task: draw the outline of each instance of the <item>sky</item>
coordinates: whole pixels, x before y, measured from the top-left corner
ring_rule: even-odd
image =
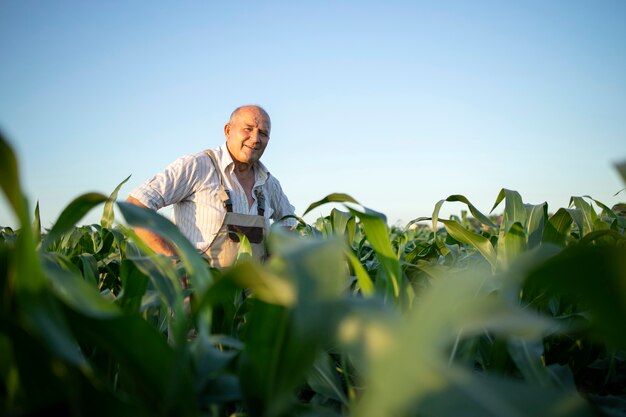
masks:
[[[125,177],[132,176],[120,191],[120,199],[179,157],[223,144],[223,127],[235,106],[260,103],[272,117],[271,139],[262,160],[280,182],[299,216],[312,203],[333,192],[347,193],[365,206],[386,214],[389,225],[404,225],[413,219],[431,215],[437,202],[453,194],[465,195],[483,214],[489,212],[501,188],[517,190],[527,204],[548,203],[551,212],[568,205],[571,196],[589,195],[609,206],[626,199],[626,191],[614,165],[626,160],[626,2],[621,0],[485,1],[370,1],[260,2],[60,1],[0,0],[0,129],[17,153],[23,188],[32,209],[39,201],[43,227],[51,227],[64,207],[81,194],[94,191],[108,195]],[[4,197],[0,197],[0,226],[17,226]],[[461,214],[463,203],[445,203],[441,215]],[[79,224],[99,223],[101,206],[88,214]],[[322,206],[304,218],[310,222],[337,206]]]

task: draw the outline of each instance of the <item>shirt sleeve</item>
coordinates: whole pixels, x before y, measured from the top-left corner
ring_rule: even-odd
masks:
[[[289,215],[295,215],[295,208],[289,201],[282,189],[278,180],[272,176],[268,182],[271,202],[273,213],[271,217],[274,221],[278,221],[283,217]],[[283,225],[292,227],[297,225],[298,221],[292,217],[279,222]]]
[[[183,201],[194,193],[201,178],[206,178],[212,166],[201,163],[201,154],[189,155],[179,158],[166,167],[164,171],[157,174],[149,180],[132,191],[129,195],[140,201],[141,203],[154,210],[158,210],[164,207]]]

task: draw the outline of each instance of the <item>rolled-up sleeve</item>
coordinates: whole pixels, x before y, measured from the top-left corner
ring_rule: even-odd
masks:
[[[154,210],[158,210],[162,208],[182,201],[194,193],[198,180],[198,175],[207,175],[207,168],[202,169],[198,169],[198,154],[194,155],[187,155],[179,158],[166,167],[164,171],[159,173],[132,191],[130,195],[138,200],[146,206]]]

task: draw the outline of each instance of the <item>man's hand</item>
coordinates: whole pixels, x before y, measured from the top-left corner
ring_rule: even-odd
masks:
[[[158,235],[146,229],[140,228],[135,228],[135,231],[140,238],[144,240],[147,245],[156,252],[163,254],[167,256],[175,256],[176,253],[172,245]],[[135,198],[131,196],[127,197],[127,202],[135,205],[140,207],[147,208],[145,205]]]

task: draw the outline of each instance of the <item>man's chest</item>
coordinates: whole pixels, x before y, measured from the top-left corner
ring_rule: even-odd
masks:
[[[253,189],[255,185],[255,177],[252,173],[252,175],[237,175],[236,178],[242,190],[246,197],[246,201],[249,208],[254,204]]]
[[[256,178],[244,178],[240,181],[235,175],[224,176],[224,189],[228,192],[233,212],[245,214],[257,214],[257,203],[255,195],[255,188],[265,189],[263,184],[257,182]],[[189,196],[186,200],[196,205],[198,210],[205,211],[225,211],[224,203],[221,196],[222,185],[219,180],[215,181],[209,179],[197,187],[193,195]]]

